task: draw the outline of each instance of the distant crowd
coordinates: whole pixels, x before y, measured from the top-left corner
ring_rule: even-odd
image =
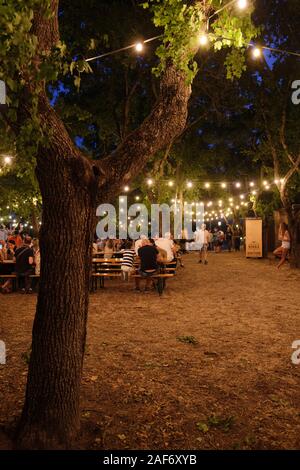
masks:
[[[0,275],[11,274],[14,272],[17,276],[19,285],[21,292],[28,293],[32,292],[30,275],[34,274],[39,275],[40,273],[40,256],[39,241],[37,238],[33,239],[25,232],[21,232],[17,229],[12,231],[3,226],[0,226],[0,260],[1,266]],[[0,288],[2,293],[10,293],[12,290],[12,281],[8,278]],[[10,263],[14,263],[12,268]]]

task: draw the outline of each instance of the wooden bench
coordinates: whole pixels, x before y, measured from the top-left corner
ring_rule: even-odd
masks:
[[[16,291],[17,289],[17,275],[15,274],[0,274],[0,279],[6,281],[8,280],[12,280],[12,285],[13,289],[11,290]],[[32,279],[39,279],[40,277],[40,275],[33,274],[29,276]]]
[[[98,278],[100,282],[100,288],[104,288],[104,282],[105,278],[111,279],[118,278],[122,278],[122,269],[121,271],[122,260],[116,262],[115,259],[108,259],[104,260],[93,260],[93,270],[91,277],[91,282],[90,289],[93,293],[97,290],[98,284]],[[172,262],[160,266],[160,272],[150,277],[157,280],[156,287],[160,295],[162,294],[166,286],[166,279],[174,276],[176,272],[176,262]],[[135,262],[134,267],[136,270],[135,274],[131,274],[129,278],[144,278],[138,273],[139,263]]]
[[[104,288],[104,279],[107,278],[121,278],[122,274],[120,269],[120,272],[114,272],[110,271],[106,272],[98,272],[92,273],[91,280],[91,291],[93,292],[97,290],[97,281],[99,278],[100,284],[100,288]]]
[[[174,277],[174,273],[170,274],[171,273],[158,273],[153,275],[152,275],[147,279],[156,279],[157,281],[156,285],[155,286],[160,296],[163,292],[166,286],[166,279]],[[133,278],[137,278],[146,279],[145,277],[140,275],[141,274],[134,274],[130,276]]]

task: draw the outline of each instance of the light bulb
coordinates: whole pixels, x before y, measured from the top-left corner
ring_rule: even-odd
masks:
[[[142,52],[144,47],[143,44],[144,43],[138,42],[135,46],[136,53],[137,52]]]
[[[9,165],[10,164],[12,163],[12,158],[10,156],[6,156],[4,159],[4,163]]]
[[[204,33],[203,33],[199,36],[198,41],[200,46],[206,46],[208,43],[208,36]]]
[[[238,0],[237,4],[238,8],[242,10],[246,8],[248,5],[248,4],[247,0]]]
[[[260,57],[261,57],[262,52],[260,48],[256,47],[255,47],[252,52],[253,57],[256,59]]]

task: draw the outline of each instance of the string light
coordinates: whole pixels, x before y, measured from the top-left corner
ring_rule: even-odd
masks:
[[[140,199],[139,195],[138,197],[137,195],[135,198],[136,201],[139,201]]]
[[[10,165],[12,162],[12,157],[8,156],[5,156],[4,159],[4,163],[8,165]]]
[[[207,189],[211,188],[210,187],[210,183],[206,182],[208,183],[205,183],[204,187]]]
[[[254,47],[252,53],[253,57],[256,59],[260,58],[262,54],[262,50],[260,48],[256,47]]]
[[[154,41],[163,37],[161,33],[160,35],[150,38],[141,42],[136,43],[96,56],[85,59],[86,62],[94,61],[95,60],[113,55],[133,48],[138,52],[142,51],[146,43]],[[213,17],[217,16],[219,13],[235,4],[240,10],[244,10],[248,5],[248,0],[232,0],[225,4],[219,9],[215,11],[208,17],[207,22],[207,30],[209,29],[210,21]],[[290,55],[300,57],[300,53],[273,48],[267,46],[263,46],[260,48],[256,47],[252,50],[254,58],[259,58],[262,54],[262,49],[268,50],[272,52]],[[203,33],[199,37],[199,44],[204,47],[208,42],[208,38],[207,34]],[[221,38],[219,37],[215,39],[226,39],[231,41],[231,39],[225,37]],[[253,47],[253,44],[249,43],[244,46]]]
[[[207,34],[203,33],[199,36],[198,41],[199,45],[202,46],[202,47],[207,45],[209,41],[208,38]]]
[[[224,190],[227,186],[227,185],[224,181],[222,184],[221,182],[221,186]]]
[[[193,187],[193,183],[191,182],[187,182],[187,186],[188,188],[192,188]]]
[[[174,183],[173,181],[169,181],[168,184],[169,187],[173,187]]]
[[[246,8],[247,8],[248,4],[247,0],[238,0],[237,4],[238,8],[242,10]]]
[[[129,186],[125,186],[124,189],[125,192],[129,192],[130,189]]]
[[[238,182],[235,184],[236,188],[240,188],[241,187],[241,183],[239,182]]]
[[[143,43],[139,42],[135,45],[135,50],[138,52],[142,52],[144,48],[144,47]]]
[[[147,182],[148,186],[152,186],[153,184],[153,180],[152,179],[148,179]]]
[[[250,187],[254,187],[254,182],[250,182],[249,185]]]

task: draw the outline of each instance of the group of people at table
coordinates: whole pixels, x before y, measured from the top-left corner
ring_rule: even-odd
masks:
[[[93,251],[95,257],[99,252],[99,248],[105,257],[111,257],[115,251],[122,255],[121,268],[123,279],[127,280],[130,275],[136,272],[135,265],[135,261],[139,259],[139,267],[138,272],[141,277],[135,277],[135,289],[141,291],[141,280],[145,279],[145,291],[151,290],[153,276],[158,273],[160,265],[172,262],[175,259],[179,259],[180,264],[183,266],[179,253],[180,247],[172,239],[170,233],[166,233],[164,237],[157,238],[157,240],[149,239],[143,234],[137,241],[127,240],[108,240],[100,242],[100,246],[94,242]]]
[[[166,232],[165,237],[158,238],[154,241],[142,235],[141,238],[135,241],[129,240],[110,240],[101,241],[93,244],[93,256],[102,251],[105,257],[112,257],[115,252],[119,251],[122,257],[121,265],[121,269],[124,279],[128,279],[128,276],[136,271],[134,265],[137,258],[139,259],[139,271],[141,278],[136,278],[136,289],[140,291],[140,282],[143,277],[146,281],[145,289],[149,291],[152,282],[151,277],[158,272],[160,264],[164,263],[168,263],[179,256],[181,265],[183,266],[180,256],[178,254],[180,247],[171,238],[171,234]],[[0,240],[0,276],[14,274],[17,276],[17,284],[21,292],[26,293],[32,293],[31,281],[33,274],[40,275],[40,253],[38,239],[33,239],[26,233],[23,237],[17,230],[6,236],[6,240]],[[5,294],[11,292],[13,288],[12,279],[6,277],[1,287],[1,292]]]

